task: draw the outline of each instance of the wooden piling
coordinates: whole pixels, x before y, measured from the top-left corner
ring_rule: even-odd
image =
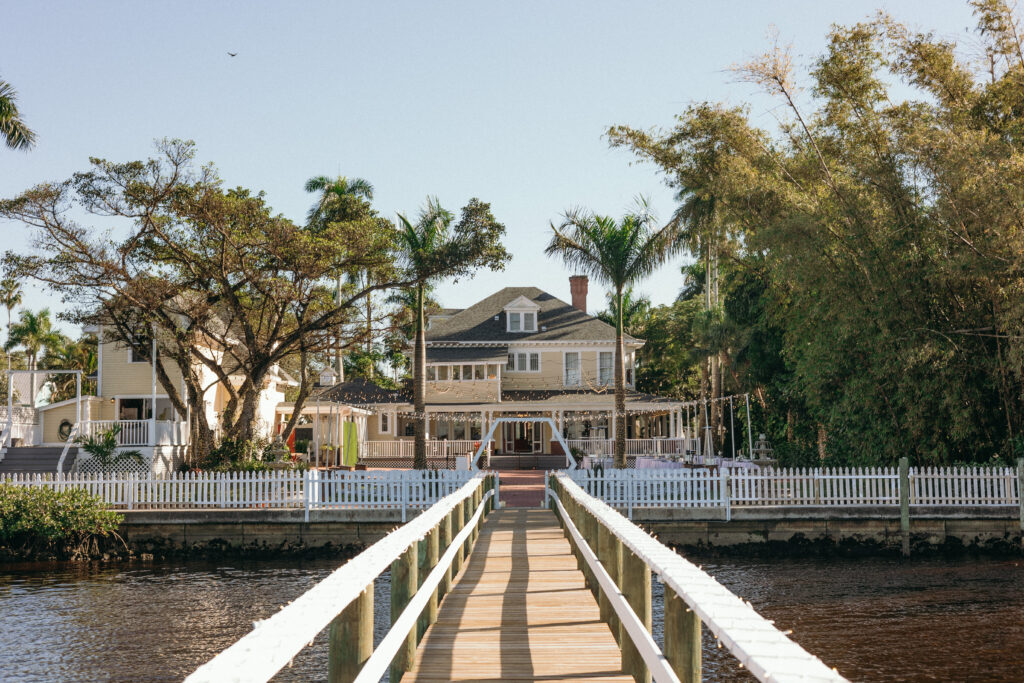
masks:
[[[418,543],[413,543],[400,558],[393,562],[391,568],[391,622],[396,622],[416,592],[418,575]],[[399,649],[390,667],[390,680],[399,681],[404,673],[412,669],[415,664],[417,641],[417,630],[415,626],[406,637],[404,643]]]
[[[349,683],[355,679],[373,652],[374,598],[374,584],[372,583],[330,623],[329,636],[328,682],[333,683]]]
[[[621,543],[607,528],[604,524],[598,524],[598,540],[597,555],[602,565],[615,585],[619,586],[619,576],[621,564]],[[618,641],[618,618],[606,593],[602,591],[599,598],[599,604],[601,620],[607,623],[613,635]],[[618,541],[619,552],[617,558],[615,545]]]
[[[910,553],[910,527],[909,506],[910,494],[909,461],[907,457],[902,457],[899,461],[899,485],[900,507],[901,545],[901,552],[904,557],[909,557]]]
[[[649,632],[652,628],[652,591],[650,570],[645,562],[630,551],[623,549],[623,573],[622,590],[634,612]],[[619,642],[621,647],[623,671],[631,675],[637,683],[651,683],[651,674],[624,627],[620,624]]]
[[[439,525],[433,528],[424,539],[419,542],[418,568],[417,585],[422,586],[423,582],[438,563],[439,553]],[[428,627],[437,621],[439,592],[437,588],[432,593],[425,608],[418,621],[417,642],[421,640]]]
[[[699,683],[702,679],[702,653],[701,620],[667,584],[664,589],[664,620],[665,654],[674,671],[682,683]]]
[[[464,525],[463,502],[461,501],[454,506],[452,518],[453,523],[452,540],[460,533]],[[453,576],[458,574],[462,567],[465,550],[465,545],[460,545],[457,550],[453,562]]]
[[[440,525],[440,529],[439,552],[444,553],[452,543],[452,512],[448,512],[443,519]],[[452,564],[446,566],[444,577],[440,585],[440,597],[447,595],[451,591],[452,583]]]

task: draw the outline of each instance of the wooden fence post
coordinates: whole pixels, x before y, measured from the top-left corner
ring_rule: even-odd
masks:
[[[463,502],[461,501],[454,506],[452,513],[452,520],[453,524],[452,533],[450,539],[454,539],[462,529],[464,525]],[[465,549],[465,545],[460,545],[457,550],[452,564],[453,570],[453,576],[458,574],[462,567],[463,563]]]
[[[349,683],[355,679],[373,652],[374,600],[374,584],[372,583],[333,620],[329,628],[329,646],[328,679],[329,683]]]
[[[598,531],[598,545],[597,552],[598,558],[614,584],[619,586],[619,576],[621,565],[621,542],[619,542],[619,554],[617,558],[615,544],[619,540],[607,528],[604,524],[599,524]],[[618,618],[606,593],[602,591],[599,601],[601,620],[607,623],[617,641],[619,636],[618,627]]]
[[[391,622],[397,621],[417,590],[418,543],[413,543],[400,558],[394,561],[391,568]],[[390,680],[397,681],[401,679],[403,673],[412,669],[415,664],[417,641],[417,628],[414,626],[399,649],[390,667]]]
[[[1024,458],[1020,458],[1017,463],[1017,483],[1019,510],[1019,516],[1021,533],[1021,544],[1024,545]]]
[[[453,536],[452,531],[452,513],[450,510],[441,521],[439,532],[439,553],[445,552],[451,544]],[[439,598],[447,594],[451,591],[452,581],[452,565],[448,564],[445,570],[445,573],[440,585],[440,591]]]
[[[907,457],[902,457],[899,461],[899,485],[900,507],[901,547],[901,552],[904,557],[909,557],[910,553],[910,524],[909,509],[910,491],[909,468],[909,461]]]
[[[645,561],[624,548],[622,565],[623,575],[622,590],[634,612],[650,633],[652,628],[651,577],[650,570]],[[620,634],[619,638],[622,655],[623,671],[631,675],[637,683],[651,683],[651,674],[627,632],[620,624]]]
[[[664,624],[665,654],[681,683],[699,683],[702,679],[702,644],[700,619],[667,584],[664,589]]]

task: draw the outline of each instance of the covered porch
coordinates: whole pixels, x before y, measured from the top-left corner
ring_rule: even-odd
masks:
[[[308,461],[312,467],[353,467],[364,456],[369,417],[374,413],[368,410],[336,402],[313,401],[304,405],[297,422],[287,442],[288,447],[298,458]],[[282,434],[294,411],[294,403],[282,403],[277,406],[275,413],[276,418],[271,433],[276,436]]]

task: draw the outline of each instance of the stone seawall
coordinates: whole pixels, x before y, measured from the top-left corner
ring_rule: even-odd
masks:
[[[733,508],[730,520],[726,521],[724,510],[674,509],[634,509],[633,521],[653,533],[664,543],[691,549],[733,552],[786,552],[803,548],[809,552],[836,550],[840,552],[889,551],[898,552],[903,539],[898,506],[852,506],[841,508],[814,507],[798,508]],[[983,551],[1021,552],[1023,540],[1017,506],[976,506],[970,507],[930,506],[911,509],[910,542],[912,551],[972,549]]]
[[[303,510],[185,510],[181,511],[128,511],[120,532],[134,552],[160,555],[229,552],[260,554],[318,552],[348,552],[372,544],[402,524],[400,510],[328,510],[311,512],[307,523]],[[634,509],[632,521],[655,534],[663,543],[688,548],[742,552],[826,551],[832,549],[866,552],[899,550],[902,537],[898,506],[852,506],[848,507],[760,508],[732,508],[730,520],[722,508]],[[911,508],[910,543],[914,550],[965,548],[1019,553],[1023,542],[1017,506],[935,507]]]
[[[134,553],[160,556],[220,553],[256,555],[292,554],[345,554],[376,542],[402,524],[400,510],[357,510],[313,511],[307,523],[303,510],[185,510],[181,511],[125,511],[120,533]]]

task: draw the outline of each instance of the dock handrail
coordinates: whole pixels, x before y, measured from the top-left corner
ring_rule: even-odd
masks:
[[[449,590],[451,572],[457,572],[478,534],[477,523],[492,507],[495,476],[481,472],[460,488],[356,556],[270,618],[253,623],[253,630],[185,678],[187,683],[266,682],[285,666],[324,629],[343,622],[342,630],[356,621],[355,635],[349,638],[330,638],[330,681],[369,680],[371,663],[374,672],[395,661],[402,668],[411,668],[415,652],[421,614],[436,617],[437,586],[444,580],[443,589]],[[392,568],[392,608],[396,603],[397,590],[402,611],[376,653],[372,655],[373,583],[380,574]],[[417,568],[425,559],[420,545],[425,539],[436,562],[426,567],[430,572],[417,590]],[[411,589],[406,596],[400,591],[409,588],[408,573],[404,582],[395,573],[395,567],[411,571]],[[399,649],[411,641],[413,646],[403,654]],[[445,554],[437,557],[438,541]]]
[[[700,668],[699,632],[701,623],[760,681],[782,682],[799,681],[805,683],[816,681],[839,683],[847,679],[805,650],[754,610],[751,605],[729,591],[708,574],[657,540],[602,501],[588,494],[566,474],[559,472],[551,476],[549,493],[568,528],[582,527],[580,551],[602,545],[601,556],[607,543],[601,543],[601,529],[622,544],[622,568],[629,562],[641,562],[665,584],[666,648],[669,653],[668,661],[676,672],[688,670],[695,660],[698,681]],[[675,617],[695,619],[697,638],[684,625],[682,642],[671,642],[670,631],[678,632],[678,626],[668,623]],[[656,681],[680,680],[666,675],[644,653],[645,644],[632,641]],[[677,596],[693,615],[685,616],[669,604]],[[614,592],[622,588],[629,593],[620,575]],[[573,508],[578,517],[575,523],[566,508]],[[600,596],[613,603],[613,594]],[[601,578],[591,572],[589,577]],[[581,552],[585,560],[589,553]],[[682,676],[684,682],[692,677]]]

